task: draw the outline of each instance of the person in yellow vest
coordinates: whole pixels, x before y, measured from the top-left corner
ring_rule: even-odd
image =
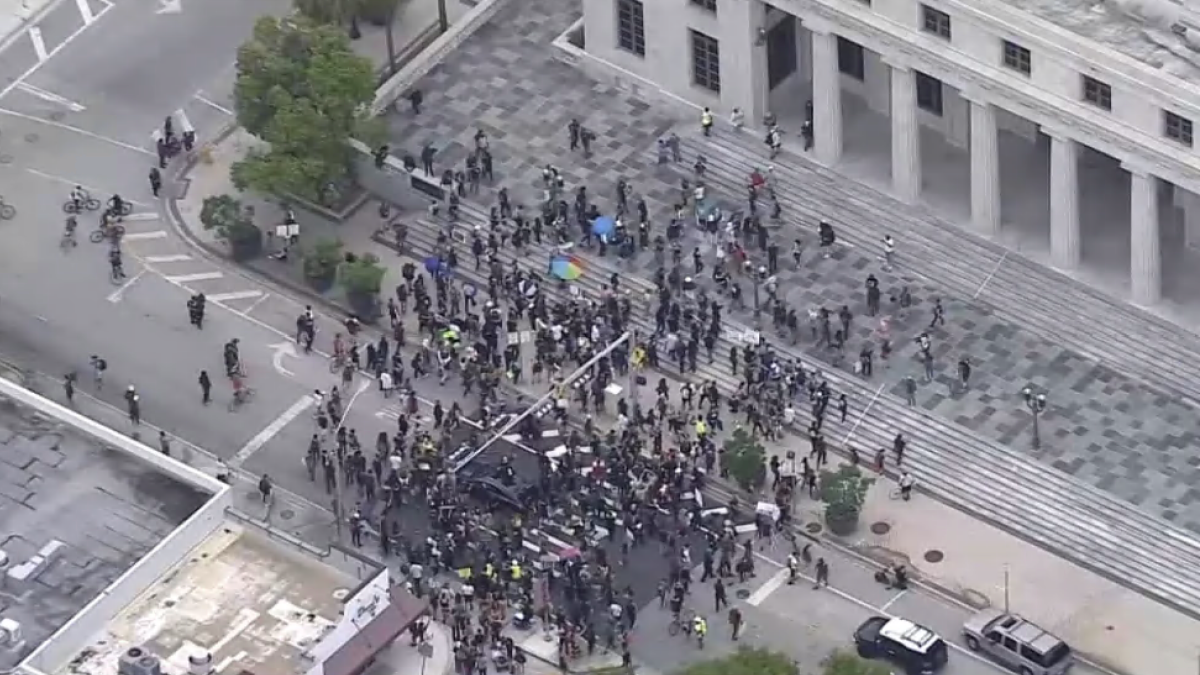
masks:
[[[704,107],[700,119],[703,133],[706,137],[711,135],[711,131],[714,121],[713,115],[708,107]]]
[[[694,426],[695,432],[698,440],[703,440],[706,436],[708,432],[708,426],[703,417],[697,417]]]
[[[495,570],[492,564],[490,562],[485,565],[484,573],[485,577],[489,579],[489,581],[494,581],[495,577]]]
[[[522,578],[522,569],[519,563],[515,559],[511,564],[510,573],[513,581],[519,584]]]
[[[632,363],[635,369],[639,371],[643,368],[645,362],[646,354],[645,349],[639,345],[633,350],[632,359]]]

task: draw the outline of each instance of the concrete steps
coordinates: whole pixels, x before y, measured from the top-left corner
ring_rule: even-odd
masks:
[[[836,391],[847,393],[852,414],[843,429],[831,421],[830,439],[838,447],[856,423],[851,444],[864,449],[863,456],[869,458],[876,448],[890,448],[894,434],[901,430],[911,440],[905,463],[917,478],[920,487],[948,503],[976,515],[1086,567],[1192,615],[1200,615],[1200,544],[1188,533],[1102,491],[1010,449],[998,445],[916,408],[910,408],[874,383],[850,376],[795,350],[780,345],[781,354],[821,368]],[[615,262],[579,252],[589,263],[590,273],[574,284],[587,296],[596,297],[611,272],[623,272]],[[724,336],[717,345],[718,365],[701,365],[694,379],[714,379],[728,394],[738,385],[724,367],[731,342]],[[431,254],[437,225],[416,222],[410,227],[409,244],[417,257]],[[533,245],[532,252],[519,261],[511,250],[500,251],[504,264],[522,264],[541,272],[550,247]],[[486,211],[473,206],[463,209],[461,227],[486,226]],[[651,288],[648,282],[625,272],[621,283],[635,291]],[[465,279],[483,285],[485,278],[465,264],[457,273]],[[652,324],[641,317],[634,325],[646,334],[654,332]],[[744,330],[747,326],[729,316],[725,322],[732,331]],[[545,292],[557,298],[562,292],[553,284]],[[799,406],[800,423],[807,424],[807,413]]]

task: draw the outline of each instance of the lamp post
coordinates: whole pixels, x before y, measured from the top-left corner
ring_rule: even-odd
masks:
[[[1027,386],[1021,391],[1026,405],[1033,417],[1033,449],[1036,450],[1040,449],[1040,439],[1039,418],[1046,408],[1047,402],[1047,398],[1044,392],[1035,392],[1031,386]]]
[[[767,275],[767,268],[761,264],[754,271],[752,278],[754,285],[754,315],[756,326],[760,323],[761,317],[761,307],[760,288]]]

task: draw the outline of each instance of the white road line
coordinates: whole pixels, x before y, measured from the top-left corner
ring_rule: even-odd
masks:
[[[270,297],[270,293],[263,293],[258,299],[245,309],[245,313],[247,314],[253,311],[263,302],[269,297]]]
[[[161,239],[167,238],[169,235],[167,231],[163,230],[158,230],[156,231],[133,233],[127,233],[121,238],[126,241],[135,241]]]
[[[66,185],[71,186],[79,185],[94,194],[115,194],[111,191],[102,189],[87,184],[80,181],[74,180],[40,171],[32,168],[26,168],[25,171],[33,175]],[[131,199],[125,198],[124,201],[140,206],[145,206],[149,208],[150,204]]]
[[[780,570],[765,582],[750,595],[745,602],[749,605],[757,607],[763,602],[787,580],[788,571],[786,568]]]
[[[85,25],[91,24],[96,18],[87,0],[76,0],[76,4]]]
[[[64,97],[31,84],[27,82],[18,83],[17,89],[47,102],[63,106],[73,112],[81,112],[86,110],[86,106],[70,100]]]
[[[887,612],[891,606],[908,592],[906,588],[898,593],[884,604],[880,607],[880,611]]]
[[[22,113],[4,108],[0,108],[0,114],[6,115],[71,132],[118,147],[152,157],[158,157],[154,152],[130,144],[70,125]],[[19,82],[0,91],[0,99],[20,84]]]
[[[33,48],[38,59],[39,63],[46,61],[50,55],[46,47],[40,28],[35,25],[27,29],[27,33],[32,43]]]
[[[231,467],[238,468],[290,423],[314,404],[315,400],[311,395],[304,395],[251,439],[236,453],[229,463]]]
[[[151,263],[165,263],[182,262],[192,260],[191,256],[184,254],[176,254],[171,255],[147,256],[144,260]]]
[[[132,213],[122,218],[122,220],[135,222],[157,220],[161,217],[157,212],[140,212],[138,213]]]
[[[207,300],[215,302],[227,302],[245,299],[257,298],[264,294],[258,290],[243,291],[215,294],[206,296]]]
[[[170,282],[180,284],[185,284],[197,281],[201,281],[218,279],[223,277],[223,273],[216,271],[211,272],[206,272],[184,275],[165,277]]]
[[[885,382],[879,386],[871,400],[859,415],[855,423],[841,443],[844,448],[849,442],[887,385]]]
[[[1006,250],[985,279],[980,285],[972,297],[976,299],[983,293],[987,286],[997,273],[1006,260],[1010,251]]]
[[[235,116],[235,112],[207,98],[201,90],[192,97],[201,103],[221,112],[226,115],[231,117]]]
[[[192,124],[185,111],[181,108],[174,113],[179,122],[180,132],[194,132],[195,128]]]
[[[124,293],[145,274],[145,270],[142,270],[135,275],[110,294],[107,298],[108,302],[115,304],[120,302],[123,298]]]
[[[26,71],[10,82],[7,86],[0,90],[0,98],[2,98],[12,91],[14,88],[26,80],[33,74],[49,59],[66,47],[88,28],[90,24],[84,24],[71,33],[60,43],[53,48],[47,55],[46,59],[41,60],[30,67]],[[105,7],[95,17],[97,20],[114,7],[111,2],[106,2]]]

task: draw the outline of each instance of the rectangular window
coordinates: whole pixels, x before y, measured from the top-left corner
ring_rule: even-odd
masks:
[[[691,0],[691,4],[692,4],[708,11],[715,13],[717,10],[717,0]]]
[[[926,111],[939,116],[943,115],[943,94],[941,81],[918,71],[915,74],[916,96],[918,107]]]
[[[645,56],[644,10],[642,0],[618,0],[618,43],[620,48],[639,56]]]
[[[1085,75],[1082,77],[1083,83],[1083,96],[1084,100],[1106,111],[1111,111],[1112,107],[1112,95],[1111,86],[1094,78]]]
[[[691,39],[693,66],[693,83],[718,94],[721,90],[720,73],[720,60],[718,40],[696,30],[691,30]]]
[[[865,73],[864,50],[862,46],[854,42],[838,36],[837,41],[838,63],[840,72],[861,81],[865,80]]]
[[[947,40],[950,40],[952,36],[951,25],[951,17],[946,13],[926,5],[922,5],[923,31],[930,33]]]
[[[1164,135],[1169,138],[1189,147],[1193,147],[1193,122],[1189,119],[1168,111],[1164,111]]]
[[[1031,52],[1027,49],[1015,43],[1006,40],[1003,43],[1003,62],[1006,67],[1010,69],[1026,75],[1030,75],[1032,67],[1031,62]]]

